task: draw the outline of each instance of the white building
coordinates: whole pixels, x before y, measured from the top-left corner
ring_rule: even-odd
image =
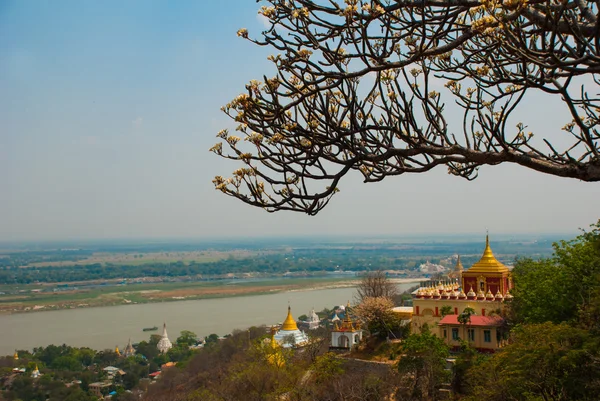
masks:
[[[166,328],[166,323],[164,323],[163,326],[163,332],[161,338],[157,344],[157,346],[158,350],[162,353],[166,353],[168,350],[172,348],[172,344],[168,337],[167,331]]]

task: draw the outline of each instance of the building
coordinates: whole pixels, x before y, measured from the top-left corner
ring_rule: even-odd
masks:
[[[345,316],[343,320],[338,319],[334,324],[331,335],[330,349],[346,349],[348,350],[359,343],[362,339],[362,331],[358,322],[352,322],[349,312],[349,302],[345,310]]]
[[[172,348],[172,344],[168,337],[166,326],[165,322],[163,325],[163,332],[161,338],[157,344],[157,346],[158,350],[162,353],[166,353],[168,350]]]
[[[459,258],[449,281],[428,284],[417,289],[413,294],[413,313],[411,326],[412,332],[420,332],[425,325],[435,334],[443,338],[448,345],[458,348],[461,339],[466,340],[482,351],[492,351],[504,345],[504,320],[500,317],[507,302],[513,298],[509,291],[513,287],[509,268],[498,261],[493,254],[487,235],[486,243],[482,258],[465,271]],[[463,316],[465,323],[459,323],[459,318]]]
[[[95,382],[97,383],[93,383],[89,384],[89,391],[91,391],[93,395],[94,395],[99,398],[101,398],[106,394],[108,394],[109,390],[113,385],[111,382]]]
[[[39,378],[41,376],[40,372],[38,368],[38,366],[36,363],[35,368],[32,372],[31,377],[34,378]]]
[[[266,354],[267,362],[271,365],[278,367],[283,367],[285,364],[285,359],[281,351],[281,347],[275,338],[276,330],[271,329],[271,337],[266,346]]]
[[[319,328],[320,326],[321,319],[319,317],[316,313],[313,306],[313,308],[309,313],[306,320],[304,321],[299,321],[298,324],[299,328],[307,330],[313,330]]]
[[[132,345],[131,340],[129,337],[128,343],[122,354],[125,357],[127,357],[135,355],[135,350]]]
[[[308,337],[305,332],[299,330],[296,322],[292,316],[291,311],[291,307],[288,306],[288,313],[286,318],[279,330],[275,333],[274,338],[281,346],[285,348],[295,346],[302,346],[308,344]]]

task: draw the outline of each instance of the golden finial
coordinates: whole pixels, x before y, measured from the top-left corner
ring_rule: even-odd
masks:
[[[471,266],[468,272],[509,272],[508,268],[496,259],[491,249],[489,238],[489,234],[486,234],[486,245],[482,256],[480,260]]]

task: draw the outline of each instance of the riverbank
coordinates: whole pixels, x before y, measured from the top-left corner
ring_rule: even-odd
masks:
[[[271,294],[285,292],[354,287],[359,282],[359,278],[339,277],[309,278],[278,278],[258,280],[234,280],[214,282],[188,282],[115,285],[84,289],[75,288],[57,292],[35,292],[35,287],[29,286],[22,290],[18,294],[0,295],[0,314],[11,314],[87,308],[190,300]],[[424,278],[396,278],[391,281],[398,284],[415,283]]]

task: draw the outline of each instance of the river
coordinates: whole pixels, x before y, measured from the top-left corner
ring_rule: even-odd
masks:
[[[29,349],[39,346],[66,344],[79,347],[88,347],[98,350],[113,348],[117,345],[122,349],[130,337],[132,342],[148,340],[150,335],[156,333],[160,334],[163,322],[166,322],[170,340],[174,342],[182,330],[189,330],[201,337],[214,333],[224,335],[236,329],[243,329],[255,325],[280,323],[286,318],[288,302],[295,318],[308,312],[314,307],[316,311],[342,304],[353,299],[356,289],[350,287],[329,289],[292,291],[273,294],[142,304],[27,313],[0,316],[0,355],[8,355],[13,353],[15,349]],[[397,284],[400,292],[410,288],[414,283]],[[143,332],[141,328],[159,326],[159,330],[155,332]]]

